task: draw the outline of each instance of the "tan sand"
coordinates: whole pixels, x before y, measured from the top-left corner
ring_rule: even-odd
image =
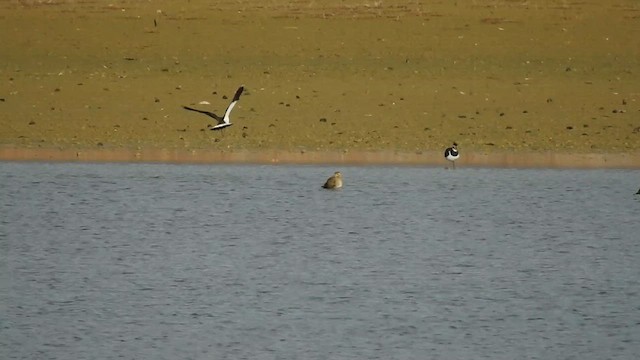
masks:
[[[125,0],[111,3],[99,1],[27,0],[0,3],[0,125],[0,159],[87,161],[190,161],[405,163],[447,165],[440,152],[454,141],[461,145],[460,165],[519,166],[640,167],[640,4],[636,1],[477,1],[455,2],[341,0],[329,1],[236,0],[175,2]],[[208,117],[182,109],[182,104],[221,114],[235,91],[243,83],[247,89],[232,115],[234,125],[221,132],[207,131]]]

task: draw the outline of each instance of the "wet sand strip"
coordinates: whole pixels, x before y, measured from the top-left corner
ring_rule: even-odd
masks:
[[[205,164],[303,164],[372,165],[427,166],[450,166],[449,162],[445,160],[440,152],[431,151],[418,153],[407,153],[388,151],[373,152],[355,151],[326,151],[321,152],[303,151],[257,150],[224,151],[201,149],[186,150],[178,149],[57,149],[4,147],[0,149],[0,161],[39,162],[87,162],[160,163]],[[547,152],[533,153],[523,153],[513,152],[479,153],[469,152],[463,154],[457,163],[457,167],[533,168],[624,169],[640,169],[640,153],[620,154],[608,153],[575,154]]]

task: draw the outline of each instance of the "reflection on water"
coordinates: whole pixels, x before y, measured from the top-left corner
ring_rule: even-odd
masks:
[[[640,351],[638,294],[640,274],[639,223],[640,199],[636,196],[638,171],[567,171],[374,167],[230,166],[121,165],[0,163],[0,240],[2,264],[0,358],[107,359],[423,359],[520,359],[524,358],[633,359]],[[341,191],[321,190],[321,185],[335,170],[342,170],[345,184]]]

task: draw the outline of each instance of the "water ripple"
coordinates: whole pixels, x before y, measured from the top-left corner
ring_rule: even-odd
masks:
[[[640,340],[635,335],[639,320],[640,245],[638,241],[640,204],[632,195],[637,188],[637,172],[468,169],[456,170],[372,167],[344,167],[345,187],[339,191],[323,191],[319,185],[335,169],[326,167],[45,164],[0,163],[0,213],[0,245],[4,269],[0,293],[5,315],[0,321],[0,358],[258,359],[425,359],[507,359],[526,358],[633,359],[640,350]]]

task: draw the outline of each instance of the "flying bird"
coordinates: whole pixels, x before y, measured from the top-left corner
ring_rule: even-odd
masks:
[[[244,90],[244,86],[240,86],[236,92],[231,102],[228,106],[223,116],[222,117],[212,112],[201,110],[195,109],[187,106],[183,106],[184,109],[204,114],[209,116],[216,120],[218,124],[214,126],[209,125],[208,128],[210,130],[219,130],[232,125],[230,118],[230,114],[232,110],[235,106]]]

